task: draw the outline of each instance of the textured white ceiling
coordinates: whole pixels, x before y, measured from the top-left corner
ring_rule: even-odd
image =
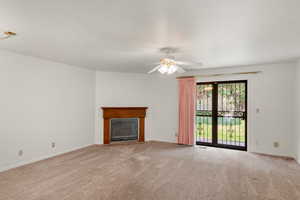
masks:
[[[180,48],[181,52],[176,55],[177,59],[204,63],[204,67],[219,67],[260,63],[267,62],[273,62],[300,57],[300,0],[173,0],[36,0],[0,0],[0,29],[15,31],[19,34],[11,39],[0,41],[0,48],[27,55],[35,56],[73,65],[109,71],[140,72],[146,72],[152,68],[151,63],[156,63],[161,56],[158,49],[165,46],[175,46]]]

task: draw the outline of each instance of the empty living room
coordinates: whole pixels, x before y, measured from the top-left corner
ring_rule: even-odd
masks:
[[[50,1],[24,0],[1,0],[0,9],[0,200],[300,200],[300,0],[183,0],[110,0],[88,1],[54,0]]]

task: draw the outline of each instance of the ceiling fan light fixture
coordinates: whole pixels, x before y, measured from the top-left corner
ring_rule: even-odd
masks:
[[[167,58],[164,58],[160,60],[160,65],[158,69],[158,71],[162,74],[172,74],[176,72],[178,68],[178,66],[177,66],[175,61],[171,59]]]
[[[180,50],[178,48],[170,47],[165,47],[160,49],[160,53],[161,52],[167,55],[166,56],[160,59],[159,63],[154,63],[157,65],[153,69],[148,72],[150,74],[156,71],[157,71],[162,74],[165,74],[170,75],[177,72],[178,73],[184,73],[187,71],[184,69],[193,69],[193,67],[189,67],[195,65],[199,65],[199,63],[192,62],[188,62],[180,61],[175,60],[175,56],[171,55],[172,54],[176,53]]]
[[[0,39],[6,39],[12,36],[15,36],[17,34],[15,32],[9,31],[1,31],[0,34]]]

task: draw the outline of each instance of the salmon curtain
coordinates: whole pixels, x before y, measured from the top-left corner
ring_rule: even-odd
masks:
[[[195,118],[196,90],[196,81],[194,77],[191,77],[187,78],[182,78],[178,79],[179,85],[179,127],[178,140],[178,144],[191,145],[195,144],[194,143],[194,126]]]

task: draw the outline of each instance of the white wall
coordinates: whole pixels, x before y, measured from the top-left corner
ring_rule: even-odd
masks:
[[[96,130],[95,139],[96,143],[103,144],[103,120],[101,106],[148,106],[147,114],[145,124],[145,140],[176,141],[175,133],[177,130],[177,106],[175,106],[177,101],[177,93],[176,80],[164,77],[160,77],[142,74],[119,73],[103,72],[96,72]]]
[[[295,130],[294,131],[294,145],[295,157],[297,160],[299,164],[300,162],[300,60],[297,64],[295,75],[296,76],[295,83],[295,96],[296,94],[294,105],[295,105],[294,114],[294,126]]]
[[[209,74],[228,73],[248,71],[262,71],[262,73],[255,75],[247,75],[239,76],[233,75],[229,76],[205,78],[200,78],[199,81],[243,80],[248,80],[248,151],[283,156],[294,156],[294,151],[292,142],[293,138],[293,124],[292,120],[293,106],[293,88],[295,67],[295,63],[285,63],[283,64],[277,64],[257,66],[218,69],[202,70],[195,74]],[[176,80],[172,80],[152,81],[153,87],[159,88],[159,93],[155,90],[151,90],[152,96],[159,96],[159,99],[155,99],[157,113],[153,113],[153,120],[156,120],[156,117],[161,116],[164,121],[153,122],[153,128],[151,125],[151,140],[161,140],[173,142],[177,140],[174,136],[178,126],[177,113],[178,100],[177,102],[177,87]],[[273,145],[274,142],[279,142],[280,146],[276,149]],[[260,113],[256,113],[256,108],[260,108]],[[143,92],[146,96],[148,89]],[[196,73],[189,73],[191,75]]]
[[[48,61],[7,52],[0,50],[0,158],[0,171],[23,164],[89,145],[94,143],[94,94],[95,72]],[[51,142],[56,142],[56,148],[51,148]],[[23,156],[18,156],[18,150],[23,150]]]

